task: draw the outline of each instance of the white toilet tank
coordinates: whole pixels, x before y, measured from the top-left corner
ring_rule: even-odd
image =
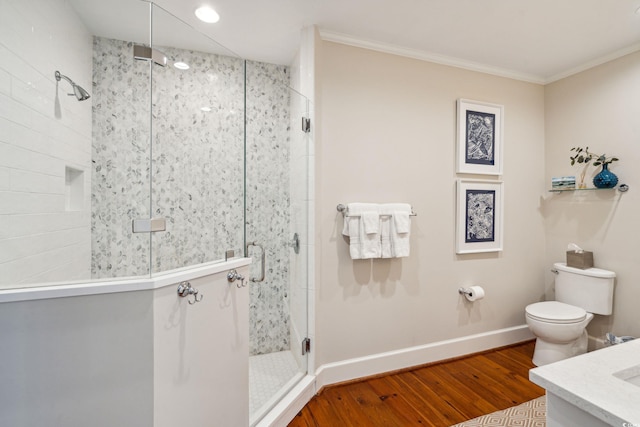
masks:
[[[597,268],[590,268],[585,270],[569,267],[564,263],[555,263],[554,266],[558,273],[555,279],[555,300],[561,302],[582,308],[590,313],[605,315],[609,315],[612,313],[613,301],[613,294],[615,274],[614,272]]]

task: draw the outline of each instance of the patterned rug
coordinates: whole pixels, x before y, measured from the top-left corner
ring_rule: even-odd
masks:
[[[476,418],[456,425],[451,427],[492,427],[496,426],[519,427],[542,427],[546,426],[546,396],[542,396],[538,398],[513,407]]]

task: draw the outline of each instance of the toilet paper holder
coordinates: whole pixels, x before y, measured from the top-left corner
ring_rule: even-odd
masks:
[[[469,296],[473,295],[472,294],[471,290],[470,290],[466,288],[461,287],[459,288],[458,289],[458,293],[462,295]]]
[[[485,293],[484,289],[480,286],[471,286],[467,288],[461,287],[458,290],[459,294],[464,295],[465,299],[471,302],[477,301],[482,299],[485,297]]]

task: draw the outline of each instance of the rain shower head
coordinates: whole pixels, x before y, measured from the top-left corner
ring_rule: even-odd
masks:
[[[61,74],[59,71],[55,71],[55,75],[56,81],[61,81],[59,80],[64,79],[70,83],[73,89],[73,93],[69,93],[70,96],[75,96],[79,101],[83,101],[91,97],[90,95],[85,89],[78,85],[66,76]]]

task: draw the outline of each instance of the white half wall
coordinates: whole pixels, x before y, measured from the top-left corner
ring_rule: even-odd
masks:
[[[138,426],[142,427],[183,426],[204,426],[215,420],[225,426],[245,426],[249,425],[248,354],[248,282],[228,283],[226,275],[232,267],[247,278],[250,260],[237,258],[228,262],[177,271],[145,280],[132,281],[126,285],[136,290],[112,293],[82,294],[97,289],[90,284],[67,287],[63,290],[30,288],[23,293],[24,300],[0,302],[0,425],[27,427],[51,426],[86,427]],[[187,279],[203,298],[201,302],[189,304],[193,297],[180,298],[177,294],[177,285]],[[58,292],[58,297],[32,299],[38,292]],[[123,288],[114,281],[111,286]],[[68,295],[75,290],[77,296]],[[10,297],[20,297],[14,292]]]
[[[0,303],[0,352],[2,359],[0,366],[0,426],[89,426],[104,427],[132,425],[143,427],[153,427],[153,305],[150,291],[132,292]]]
[[[246,287],[238,280],[232,284],[227,281],[226,272],[219,274],[196,278],[188,282],[202,295],[203,300],[192,305],[193,297],[178,298],[176,294],[177,285],[169,286],[154,290],[154,361],[154,427],[201,426],[214,424],[222,426],[249,426],[249,420],[249,281],[245,280]],[[249,277],[249,266],[236,269],[245,278]]]

